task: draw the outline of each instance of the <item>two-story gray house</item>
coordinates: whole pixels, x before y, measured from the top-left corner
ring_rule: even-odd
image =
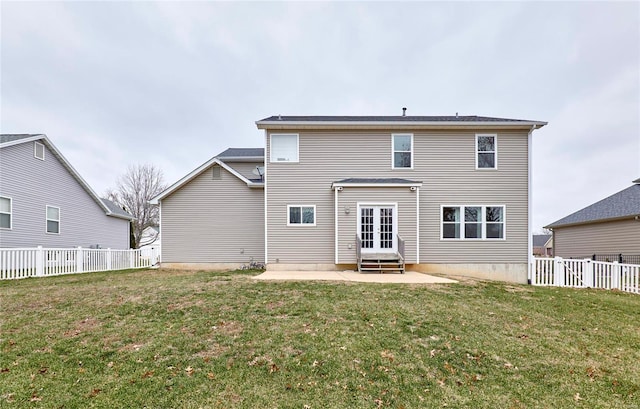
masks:
[[[45,134],[12,134],[0,136],[0,248],[23,248],[41,246],[48,248],[95,247],[121,249],[129,249],[129,232],[131,216],[111,201],[99,198],[96,194],[53,144]]]
[[[531,137],[534,130],[544,126],[546,122],[472,116],[403,116],[273,116],[256,122],[258,128],[264,131],[265,145],[264,156],[253,155],[246,170],[240,169],[237,157],[226,160],[222,154],[200,167],[156,198],[161,207],[162,249],[164,262],[176,267],[193,264],[210,267],[229,262],[247,262],[249,257],[266,262],[268,269],[325,270],[356,268],[365,271],[411,270],[457,274],[526,283],[529,257],[532,253],[530,211]],[[187,255],[186,238],[190,247],[206,241],[197,260]],[[210,222],[220,211],[225,215],[223,224]],[[250,239],[256,251],[247,254]],[[248,169],[257,167],[261,170],[249,174]],[[252,176],[261,173],[261,181]]]

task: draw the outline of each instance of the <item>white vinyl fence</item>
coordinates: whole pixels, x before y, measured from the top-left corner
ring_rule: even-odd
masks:
[[[31,277],[41,277],[57,275],[141,268],[147,268],[155,265],[160,262],[160,248],[152,248],[121,250],[103,249],[69,248],[38,248],[0,248],[0,280],[17,279]]]
[[[589,259],[565,259],[557,257],[554,258],[534,258],[533,262],[530,267],[530,281],[532,285],[587,288],[617,289],[622,291],[640,294],[640,265],[632,264],[624,264],[616,262],[602,262]]]

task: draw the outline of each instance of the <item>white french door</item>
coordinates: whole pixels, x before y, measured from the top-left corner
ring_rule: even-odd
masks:
[[[359,205],[359,211],[358,232],[362,245],[362,252],[375,253],[384,253],[395,252],[397,248],[396,239],[397,222],[396,217],[396,205]]]

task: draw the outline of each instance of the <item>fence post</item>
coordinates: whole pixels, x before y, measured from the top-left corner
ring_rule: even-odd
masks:
[[[588,259],[585,259],[584,261],[583,276],[583,280],[582,280],[584,287],[591,288],[593,288],[594,284],[594,266],[592,260]]]
[[[111,255],[111,250],[112,249],[108,248],[106,253],[106,271],[110,271],[111,269],[112,262]]]
[[[622,267],[618,262],[614,262],[611,271],[611,289],[620,289],[620,282]]]
[[[83,264],[84,266],[83,259],[83,254],[82,247],[78,245],[76,252],[76,273],[82,273],[83,271]]]
[[[35,275],[36,277],[40,277],[44,276],[45,252],[42,247],[43,246],[39,246],[37,247],[36,256],[36,268]]]
[[[129,266],[132,270],[135,266],[134,265],[134,258],[137,251],[134,249],[130,249],[129,252]]]
[[[553,284],[556,286],[561,286],[561,287],[565,286],[565,276],[563,258],[555,256],[554,259],[554,264],[553,273],[554,271]]]

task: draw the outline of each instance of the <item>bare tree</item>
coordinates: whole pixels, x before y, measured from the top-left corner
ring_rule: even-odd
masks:
[[[151,205],[148,201],[163,191],[166,187],[163,180],[163,175],[161,170],[150,164],[129,166],[126,172],[118,178],[116,189],[109,189],[106,193],[107,198],[120,205],[135,218],[131,224],[131,248],[139,248],[141,245],[150,244],[157,239],[157,230],[143,243],[143,232],[150,227],[157,227],[159,224],[159,210],[157,205]]]

